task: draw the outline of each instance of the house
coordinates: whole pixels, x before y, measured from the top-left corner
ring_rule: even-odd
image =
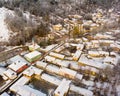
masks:
[[[94,82],[90,80],[87,80],[83,79],[81,83],[87,86],[92,86],[90,87],[94,86]]]
[[[110,44],[110,46],[114,51],[119,52],[120,50],[120,44],[114,43],[115,44]]]
[[[82,80],[83,76],[82,74],[77,73],[75,77],[76,80]]]
[[[41,61],[37,61],[35,65],[39,68],[44,69],[45,69],[48,64],[48,63]]]
[[[72,70],[64,67],[61,67],[59,71],[59,74],[65,77],[72,78],[70,79],[75,79],[76,74],[77,76],[77,71]]]
[[[10,64],[16,62],[14,61],[19,61],[28,63],[29,65],[29,62],[25,60],[22,56],[18,55],[15,56],[9,59],[11,62]]]
[[[87,89],[83,88],[73,85],[70,86],[70,91],[80,94],[84,96],[93,96],[93,92]]]
[[[99,29],[99,25],[95,23],[94,23],[90,25],[91,29],[90,27],[91,32],[97,30],[98,27]]]
[[[55,52],[57,52],[58,53],[64,49],[66,48],[63,46],[61,46],[59,47],[56,49],[55,48]]]
[[[77,50],[81,50],[81,52],[84,48],[84,44],[77,44]]]
[[[43,73],[41,77],[42,79],[48,82],[57,86],[58,86],[61,82],[58,78],[48,74],[44,73]]]
[[[70,63],[69,61],[65,60],[56,59],[53,63],[54,64],[65,67],[68,67]]]
[[[30,77],[32,77],[34,75],[40,76],[42,74],[43,70],[40,69],[33,66],[31,66],[23,72],[23,75]]]
[[[50,66],[49,64],[46,68],[46,72],[47,71],[54,74],[59,74],[59,70],[60,68],[55,65],[50,64]]]
[[[11,70],[12,69],[7,69],[9,70],[4,71],[3,75],[5,75],[3,77],[5,76],[9,78],[7,79],[15,79],[17,77],[17,73]],[[4,79],[5,78],[3,78],[3,79]]]
[[[54,93],[54,96],[66,96],[68,92],[70,85],[71,81],[69,80],[63,79],[59,86],[57,88]]]
[[[47,95],[37,90],[32,88],[27,85],[22,85],[24,86],[17,86],[17,90],[15,94],[17,94],[19,96],[47,96]]]
[[[15,62],[8,66],[8,68],[12,69],[14,71],[17,73],[19,73],[26,69],[28,66],[29,65],[25,62],[19,61],[15,61]]]
[[[115,43],[114,40],[99,40],[100,44],[104,45],[105,46],[110,46],[110,45]]]
[[[73,60],[77,61],[80,57],[82,53],[82,51],[81,50],[77,50],[74,55],[73,58]]]
[[[117,65],[119,58],[107,56],[107,57],[104,58],[103,62],[106,63],[114,65]]]
[[[88,55],[94,57],[99,57],[100,55],[98,51],[88,51]]]
[[[43,59],[45,59],[45,61],[52,63],[55,61],[55,58],[51,56],[47,56]]]
[[[39,59],[40,59],[41,55],[41,53],[37,51],[32,51],[34,52],[31,52],[27,54],[24,56],[26,59],[27,60],[30,62],[33,62]]]
[[[30,81],[30,78],[23,76],[21,78],[10,87],[10,91],[14,92],[15,94],[18,90],[18,86],[22,86],[26,84]]]
[[[82,56],[81,54],[80,60],[79,58],[78,63],[82,66],[88,66],[93,67],[98,69],[102,69],[106,67],[106,65],[100,62],[98,62],[92,59],[88,59],[85,55],[84,53]]]
[[[49,52],[51,53],[49,55],[59,59],[62,59],[62,61],[65,57],[66,56],[58,53],[53,52]]]
[[[94,57],[95,57],[108,56],[109,56],[109,52],[103,51],[88,51],[88,55]]]

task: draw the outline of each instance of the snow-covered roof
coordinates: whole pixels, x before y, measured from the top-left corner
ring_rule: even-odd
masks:
[[[92,81],[83,79],[82,82],[84,84],[88,86],[94,86],[94,82]]]
[[[30,45],[29,48],[35,49],[35,50],[40,48],[40,46],[39,45],[35,43],[35,44]]]
[[[78,62],[72,61],[70,61],[70,68],[75,70],[79,70],[80,69],[80,65],[79,67]]]
[[[82,80],[83,76],[82,74],[77,73],[76,75],[76,79]]]
[[[26,85],[22,86],[17,86],[16,89],[17,87],[17,92],[15,92],[21,96],[47,96],[47,95],[37,90],[33,89]]]
[[[69,61],[65,60],[64,60],[58,64],[62,65],[60,66],[68,67],[70,63]]]
[[[112,44],[116,42],[113,40],[99,40],[100,43]]]
[[[11,58],[10,59],[10,60],[12,63],[16,61],[19,61],[28,63],[24,58],[19,55],[17,55]]]
[[[31,52],[25,55],[26,58],[30,58],[31,59],[39,55],[41,55],[41,53],[37,51],[32,51],[34,52]]]
[[[51,45],[50,45],[45,48],[46,52],[47,52],[59,44],[53,44]]]
[[[91,56],[108,56],[109,54],[109,52],[103,51],[88,51],[88,54]]]
[[[36,64],[37,67],[45,69],[43,68],[47,68],[45,67],[49,64],[48,63],[41,61],[37,61]]]
[[[46,61],[51,62],[51,63],[55,61],[55,58],[51,56],[46,56],[45,59]]]
[[[63,50],[65,47],[63,46],[58,47],[56,50],[55,48],[55,52],[59,52]]]
[[[84,88],[78,87],[74,85],[71,85],[70,87],[70,91],[72,91],[85,96],[93,96],[93,92]]]
[[[45,73],[43,73],[41,77],[42,79],[53,84],[58,86],[61,82],[57,77],[52,76]]]
[[[31,66],[22,73],[28,76],[32,76],[33,74],[38,75],[42,75],[40,74],[44,71],[40,69],[33,66]]]
[[[77,50],[74,55],[73,58],[73,60],[78,60],[82,53],[82,51],[81,50]]]
[[[47,71],[58,74],[59,72],[59,70],[60,68],[56,66],[51,64],[50,66],[49,64],[46,68]]]
[[[76,76],[77,72],[73,70],[63,67],[61,67],[59,72],[61,73],[59,74],[66,74],[73,77],[74,78]]]
[[[96,60],[90,59],[89,59],[83,54],[79,60],[78,62],[81,64],[85,64],[87,66],[96,67],[94,68],[102,69],[106,67],[107,66],[103,64],[103,63],[95,61]]]
[[[17,77],[17,73],[13,71],[10,69],[7,70],[3,72],[5,73],[2,73],[11,79],[13,79]]]
[[[16,72],[18,70],[27,64],[26,62],[18,61],[15,62],[8,66],[8,67]]]
[[[114,57],[110,57],[108,56],[104,58],[104,63],[109,63],[115,65],[117,64],[118,60],[118,58]]]
[[[78,44],[77,47],[77,49],[82,50],[83,50],[84,46],[84,44]]]
[[[30,79],[30,78],[23,76],[19,79],[19,80],[10,87],[10,90],[14,92],[17,92],[17,88],[18,86],[22,86],[28,83]]]
[[[66,56],[58,53],[52,52],[51,51],[49,55],[60,59],[64,59],[65,57]]]
[[[68,92],[69,88],[69,86],[71,82],[70,80],[63,79],[59,86],[57,88],[54,93],[56,96],[63,96]]]

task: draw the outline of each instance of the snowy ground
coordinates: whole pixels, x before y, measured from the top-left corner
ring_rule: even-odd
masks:
[[[13,12],[3,7],[1,8],[0,9],[0,42],[4,42],[8,41],[9,37],[10,37],[10,33],[11,33],[9,29],[7,28],[7,24],[6,26],[4,19],[5,21],[5,19],[6,14],[10,13],[8,14],[13,14]]]

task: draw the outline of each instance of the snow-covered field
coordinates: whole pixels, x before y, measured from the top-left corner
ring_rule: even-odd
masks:
[[[0,42],[7,42],[9,40],[10,34],[11,33],[9,29],[7,28],[7,24],[6,26],[4,19],[5,20],[6,13],[7,14],[13,14],[13,12],[3,7],[1,8],[0,9]]]

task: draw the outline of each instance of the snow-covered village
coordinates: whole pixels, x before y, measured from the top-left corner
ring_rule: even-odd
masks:
[[[120,96],[120,0],[0,0],[0,96]]]

